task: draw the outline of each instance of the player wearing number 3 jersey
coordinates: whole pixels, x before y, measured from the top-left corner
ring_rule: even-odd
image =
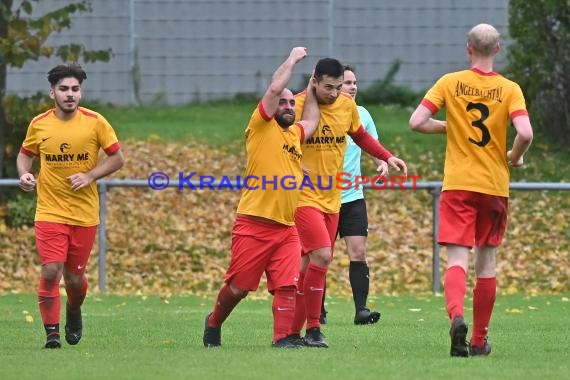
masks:
[[[496,249],[501,243],[506,227],[509,190],[509,165],[516,167],[523,165],[523,155],[531,144],[533,134],[521,89],[518,85],[493,71],[493,60],[499,49],[499,34],[493,26],[480,23],[468,32],[467,53],[471,63],[471,69],[443,75],[428,92],[410,118],[410,126],[412,130],[424,133],[443,133],[447,135],[447,142],[443,186],[439,207],[440,219],[438,243],[446,246],[448,261],[444,282],[446,306],[450,320],[451,356],[488,355],[491,351],[491,346],[487,339],[487,333],[496,295],[495,263]],[[473,293],[473,330],[469,347],[466,340],[467,328],[463,314],[469,253],[473,246],[475,253],[476,284]],[[507,128],[510,120],[517,132],[511,151],[507,151]],[[446,108],[446,121],[431,119],[442,107]]]
[[[429,109],[435,115],[444,106],[447,112],[447,144],[444,174],[443,190],[465,190],[506,197],[509,193],[509,174],[506,158],[507,120],[527,115],[524,98],[521,89],[517,84],[494,72],[484,72],[474,66],[471,70],[465,70],[445,75],[429,90],[421,104]]]

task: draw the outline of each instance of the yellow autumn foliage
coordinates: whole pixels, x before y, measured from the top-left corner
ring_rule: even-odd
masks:
[[[107,195],[107,292],[119,294],[159,294],[167,297],[172,294],[187,293],[213,296],[221,285],[230,256],[231,232],[240,192],[229,190],[180,190],[172,188],[160,191],[143,188],[112,188]],[[562,192],[515,192],[511,193],[509,227],[497,259],[499,292],[523,292],[531,294],[570,291],[570,275],[570,196]],[[366,190],[370,227],[367,256],[370,269],[370,295],[430,292],[432,277],[432,197],[426,190],[408,191],[384,191]],[[156,138],[143,142],[127,141],[122,144],[127,163],[113,178],[146,179],[153,172],[160,171],[177,180],[179,172],[213,176],[218,179],[225,175],[232,177],[241,174],[245,165],[245,154],[236,154],[234,149],[211,149],[199,143],[164,143]],[[0,223],[0,292],[36,292],[39,265],[32,228],[11,229]],[[343,241],[337,241],[327,282],[328,294],[350,295],[346,249]],[[92,290],[97,291],[98,265],[97,243],[93,251],[88,271]],[[445,251],[442,249],[440,273],[445,266]],[[265,294],[263,280],[258,296]],[[474,275],[470,273],[469,280],[472,286]]]

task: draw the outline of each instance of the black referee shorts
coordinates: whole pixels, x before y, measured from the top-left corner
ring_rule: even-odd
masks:
[[[364,199],[360,199],[342,204],[340,209],[338,231],[340,237],[342,238],[346,236],[368,236],[368,223],[366,203]]]

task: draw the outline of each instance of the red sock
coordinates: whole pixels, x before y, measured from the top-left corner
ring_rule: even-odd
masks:
[[[240,301],[243,297],[236,295],[231,291],[230,286],[226,284],[223,286],[218,295],[214,309],[212,314],[209,319],[208,324],[211,327],[220,327]]]
[[[466,274],[463,268],[459,266],[453,266],[448,268],[445,274],[444,286],[445,294],[446,308],[449,316],[452,321],[457,316],[463,317],[464,313],[464,300],[466,292]]]
[[[76,311],[80,308],[84,301],[87,293],[88,285],[88,281],[86,276],[84,275],[82,279],[82,283],[80,284],[79,288],[74,288],[66,284],[65,288],[67,295],[67,309],[71,311]]]
[[[38,293],[38,302],[41,316],[44,325],[49,324],[60,324],[60,315],[61,301],[59,291],[59,279],[53,281],[42,278],[40,278]]]
[[[496,297],[496,278],[477,278],[475,287],[473,291],[474,295],[473,302],[473,329],[471,341],[471,345],[479,347],[483,347],[485,338],[487,337],[488,328],[492,313]]]
[[[301,330],[304,325],[306,320],[306,316],[305,297],[303,292],[305,273],[301,272],[299,275],[299,280],[297,285],[297,289],[295,295],[296,299],[295,304],[295,311],[290,330],[290,334],[300,334]]]
[[[320,327],[320,322],[319,322],[322,300],[326,278],[327,268],[317,266],[312,263],[309,263],[305,277],[304,284],[305,303],[306,307],[307,321],[306,330],[310,329],[314,327]]]
[[[291,323],[295,314],[295,307],[296,289],[294,286],[277,288],[274,293],[274,298],[272,308],[274,320],[274,333],[273,342],[275,342],[282,338],[286,337],[290,333]]]

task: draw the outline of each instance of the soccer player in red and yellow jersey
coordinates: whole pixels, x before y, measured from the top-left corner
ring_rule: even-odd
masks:
[[[515,167],[522,166],[524,154],[531,144],[533,133],[522,91],[518,85],[493,71],[494,58],[500,48],[498,31],[490,24],[478,24],[469,31],[467,41],[467,53],[471,63],[471,69],[447,74],[440,78],[430,90],[409,119],[412,130],[424,133],[444,133],[447,137],[447,143],[442,193],[439,206],[440,218],[438,243],[446,246],[448,261],[444,282],[446,306],[450,320],[451,356],[469,356],[488,355],[492,348],[486,337],[496,295],[496,276],[495,265],[496,249],[501,243],[506,227],[509,190],[509,165]],[[476,284],[473,290],[473,330],[469,346],[466,340],[468,329],[464,317],[464,299],[466,292],[466,275],[468,268],[469,251],[474,245]],[[509,120],[517,131],[511,150],[507,152],[507,128]],[[431,119],[443,106],[447,109],[446,121]]]
[[[46,333],[45,348],[61,348],[59,327],[61,303],[59,289],[60,281],[63,275],[67,295],[65,337],[69,345],[76,345],[82,337],[82,322],[81,307],[86,296],[88,285],[85,273],[99,222],[99,200],[95,181],[120,169],[125,162],[113,127],[100,114],[79,106],[81,95],[81,84],[87,76],[79,64],[57,65],[48,74],[48,80],[51,85],[49,93],[55,104],[54,108],[34,118],[31,122],[17,159],[17,167],[20,178],[20,187],[25,191],[33,191],[36,187],[36,178],[31,172],[34,159],[39,158],[40,168],[37,180],[37,203],[35,219],[35,231],[37,248],[42,266],[38,291],[39,308]],[[98,163],[98,155],[101,147],[108,156]]]
[[[301,144],[314,133],[319,119],[319,111],[313,89],[309,83],[307,101],[302,111],[302,120],[295,123],[295,100],[292,93],[286,86],[292,75],[295,65],[307,56],[306,47],[294,47],[285,61],[277,68],[266,91],[252,115],[245,132],[248,158],[244,178],[247,178],[237,210],[237,215],[232,234],[232,251],[230,263],[223,286],[219,292],[213,311],[206,316],[203,340],[204,347],[216,347],[221,345],[221,326],[235,307],[249,292],[257,289],[262,275],[266,274],[269,292],[274,296],[272,308],[274,321],[272,346],[279,348],[302,348],[302,340],[290,338],[290,327],[295,308],[295,296],[300,264],[299,254],[300,248],[299,238],[295,224],[295,213],[299,197],[299,186],[303,178],[301,167]]]
[[[320,330],[319,316],[327,269],[332,259],[332,252],[337,232],[339,214],[341,203],[341,188],[337,186],[337,174],[342,172],[348,135],[365,151],[378,159],[387,161],[388,164],[407,175],[407,169],[404,161],[394,156],[388,151],[362,127],[355,101],[349,94],[341,93],[343,83],[344,67],[337,59],[325,58],[317,62],[312,79],[314,83],[320,114],[320,120],[316,133],[303,144],[303,164],[310,172],[310,179],[313,187],[303,186],[295,219],[302,246],[302,264],[297,295],[297,306],[291,330],[294,336],[298,336],[306,321],[305,345],[312,347],[329,347]],[[297,110],[302,108],[306,98],[306,91],[295,96]]]

